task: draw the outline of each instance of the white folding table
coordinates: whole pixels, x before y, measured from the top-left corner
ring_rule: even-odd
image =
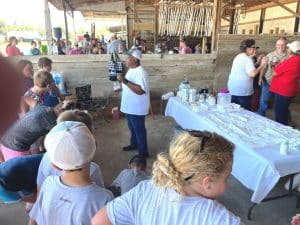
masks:
[[[184,129],[205,130],[218,133],[235,144],[234,158],[233,162],[232,175],[236,178],[245,186],[253,191],[251,200],[254,204],[251,208],[248,216],[250,220],[251,211],[255,204],[262,202],[278,181],[280,177],[300,172],[300,150],[297,150],[298,146],[300,148],[300,132],[288,126],[285,126],[267,118],[243,109],[233,111],[225,113],[220,111],[214,106],[207,110],[200,110],[197,112],[193,111],[191,106],[187,103],[182,102],[178,97],[171,97],[166,105],[165,115],[173,117],[178,124]],[[287,155],[280,154],[280,145],[285,139],[291,142],[292,151]]]

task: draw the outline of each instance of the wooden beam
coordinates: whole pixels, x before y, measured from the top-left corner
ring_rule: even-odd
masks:
[[[65,0],[65,1],[68,6],[70,10],[70,11],[74,11],[74,10],[69,1],[70,0]]]
[[[273,2],[267,2],[269,3],[262,4],[258,4],[254,6],[246,6],[247,10],[246,11],[248,12],[255,11],[259,10],[263,8],[268,8],[276,6],[277,5]],[[295,2],[295,0],[280,0],[280,1],[282,4],[286,4]]]
[[[52,38],[53,38],[52,34],[52,30],[51,19],[49,7],[48,2],[48,0],[44,0],[44,10],[45,20],[46,36],[47,43],[48,49],[48,54],[50,54],[50,56],[53,52],[51,44],[52,44]]]
[[[260,19],[259,24],[259,28],[258,32],[259,34],[263,33],[263,27],[265,19],[265,15],[266,9],[264,8],[262,9],[261,10]]]
[[[265,19],[265,23],[267,21],[276,21],[281,20],[295,18],[292,16],[282,16],[284,17],[279,17],[275,18]],[[241,25],[256,24],[260,22],[259,20],[254,20],[252,21],[240,23],[238,24]],[[225,27],[229,27],[228,25],[226,26],[222,26],[223,28]]]
[[[231,34],[233,34],[234,21],[235,13],[235,9],[231,9],[230,21],[229,25],[229,29],[228,33]]]
[[[235,16],[235,12],[236,10],[234,6],[235,6],[235,1],[232,1],[231,4],[230,14],[229,29],[228,33],[231,34],[233,34],[234,22]]]
[[[281,7],[287,11],[289,12],[296,17],[298,17],[299,19],[300,15],[300,14],[295,12],[289,8],[284,4],[277,0],[270,0],[273,2],[277,5]]]
[[[66,40],[66,47],[67,51],[69,50],[68,41],[69,41],[68,26],[66,11],[66,4],[65,0],[62,0],[63,7],[64,11],[64,20],[65,24]]]
[[[295,20],[294,28],[294,32],[296,35],[299,31],[299,17],[296,17]],[[296,13],[300,13],[300,0],[298,0],[297,3]]]
[[[159,12],[159,8],[157,4],[158,3],[157,0],[155,0],[154,11],[154,41],[153,45],[154,47],[153,52],[155,52],[155,45],[157,44],[158,40],[158,23],[159,25],[158,20]]]
[[[230,22],[230,19],[226,18],[228,17],[222,16],[221,18],[226,21]]]
[[[211,48],[211,52],[216,52],[217,50],[218,36],[220,28],[221,20],[221,15],[222,9],[221,11],[222,4],[222,0],[214,0],[213,7],[213,28],[212,33]]]

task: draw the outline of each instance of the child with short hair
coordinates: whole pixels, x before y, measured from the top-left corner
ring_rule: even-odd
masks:
[[[63,95],[61,95],[57,87],[56,86],[54,80],[49,86],[49,90],[45,93],[44,100],[44,104],[48,106],[52,107],[58,104],[59,102],[59,98],[62,102],[65,99]],[[46,71],[50,73],[52,69],[52,60],[47,57],[40,57],[38,61],[38,67],[39,71]]]
[[[140,155],[135,155],[135,156],[131,158],[128,164],[128,169],[123,169],[120,173],[112,183],[110,188],[112,189],[115,196],[123,195],[123,194],[127,192],[133,188],[141,181],[149,179],[149,177],[145,170],[146,170],[147,164],[146,159],[143,157],[138,156]],[[119,189],[121,191],[116,191]]]
[[[152,225],[170,224],[185,225],[193,224],[204,225],[242,225],[241,220],[226,209],[226,208],[215,200],[217,198],[224,193],[227,187],[227,180],[231,173],[233,157],[233,144],[215,133],[203,132],[184,132],[171,143],[168,154],[161,153],[157,155],[157,159],[154,163],[152,173],[153,175],[152,180],[140,182],[135,188],[109,203],[97,213],[92,222],[93,225],[127,224]]]
[[[65,111],[59,115],[57,119],[57,123],[60,123],[66,121],[75,121],[84,123],[87,126],[91,133],[94,131],[92,117],[87,111],[83,111],[75,109],[76,110],[69,110]],[[37,178],[36,180],[38,191],[42,185],[42,184],[47,177],[53,175],[59,176],[63,174],[63,171],[57,169],[51,166],[51,164],[49,156],[47,152],[46,152],[43,157],[39,166],[38,171]],[[104,187],[104,182],[101,170],[99,165],[93,162],[91,162],[90,167],[90,174],[92,181],[96,184],[101,187]]]
[[[44,93],[48,90],[49,86],[53,83],[53,79],[51,74],[48,72],[44,71],[40,71],[34,75],[34,86],[27,91],[24,95],[21,102],[21,115],[23,116],[28,110],[33,108],[38,104],[43,104],[44,100],[43,97]]]
[[[21,75],[22,73],[23,85],[23,94],[25,94],[28,90],[34,86],[33,77],[34,72],[32,62],[28,60],[23,59],[19,61],[17,66],[19,71]]]
[[[38,67],[38,69],[41,71],[46,71],[50,73],[52,69],[52,60],[47,57],[42,57],[40,58],[39,59],[37,63]]]
[[[60,176],[51,176],[46,179],[43,184],[37,200],[30,212],[30,218],[36,221],[38,225],[57,224],[71,225],[78,224],[89,224],[94,214],[102,207],[113,198],[112,194],[107,190],[99,187],[92,182],[89,174],[90,164],[94,156],[96,149],[96,143],[94,137],[87,127],[82,122],[66,121],[58,124],[49,132],[45,139],[45,144],[51,163],[57,168],[65,172]]]

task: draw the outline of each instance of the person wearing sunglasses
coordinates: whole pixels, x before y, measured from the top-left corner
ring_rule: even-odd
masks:
[[[182,133],[172,141],[168,153],[161,153],[157,155],[157,160],[153,163],[152,180],[140,182],[137,186],[130,191],[110,202],[95,215],[92,221],[93,225],[127,224],[150,225],[172,224],[183,225],[193,224],[204,225],[239,225],[243,224],[240,219],[215,200],[217,198],[224,193],[227,187],[227,180],[231,173],[233,158],[233,144],[215,133],[191,131]]]

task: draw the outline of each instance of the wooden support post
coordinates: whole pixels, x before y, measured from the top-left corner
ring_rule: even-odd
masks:
[[[48,49],[48,53],[46,54],[53,54],[52,45],[52,31],[51,20],[49,7],[48,2],[48,0],[44,0],[44,7],[45,23],[46,37]]]
[[[158,10],[158,4],[157,0],[155,0],[154,11],[154,47],[153,52],[155,52],[155,45],[157,44],[158,40],[158,14],[159,10],[158,12],[159,8]]]
[[[202,54],[206,54],[207,44],[207,37],[203,37],[202,40]]]
[[[265,16],[266,8],[262,8],[261,11],[259,25],[259,29],[258,33],[261,34],[263,31],[263,27],[265,19]]]
[[[75,22],[74,15],[74,11],[72,10],[71,12],[72,20],[74,35],[74,41],[77,41],[77,36]]]
[[[294,28],[294,32],[296,35],[299,31],[299,17],[296,17],[295,20]],[[300,14],[300,0],[298,0],[297,3],[296,13]]]
[[[68,25],[66,11],[66,4],[65,0],[62,0],[62,1],[64,12],[65,27],[66,37],[66,49],[68,52],[69,48],[68,44],[69,40],[68,29]]]
[[[121,35],[123,41],[124,38],[124,20],[122,15],[121,22]]]
[[[217,50],[218,34],[219,34],[221,19],[221,12],[222,0],[214,0],[213,7],[213,28],[212,33],[211,48],[211,52],[216,52]]]
[[[95,21],[91,22],[91,37],[93,40],[96,36],[95,27],[95,22],[93,22]]]
[[[228,32],[229,34],[233,34],[234,21],[235,17],[234,19],[235,15],[235,11],[234,7],[231,11],[230,18],[229,31]]]
[[[232,1],[231,5],[232,9],[231,7],[230,19],[229,24],[229,29],[228,33],[231,34],[233,34],[234,23],[235,17],[235,11],[236,13],[235,5],[235,1]]]

